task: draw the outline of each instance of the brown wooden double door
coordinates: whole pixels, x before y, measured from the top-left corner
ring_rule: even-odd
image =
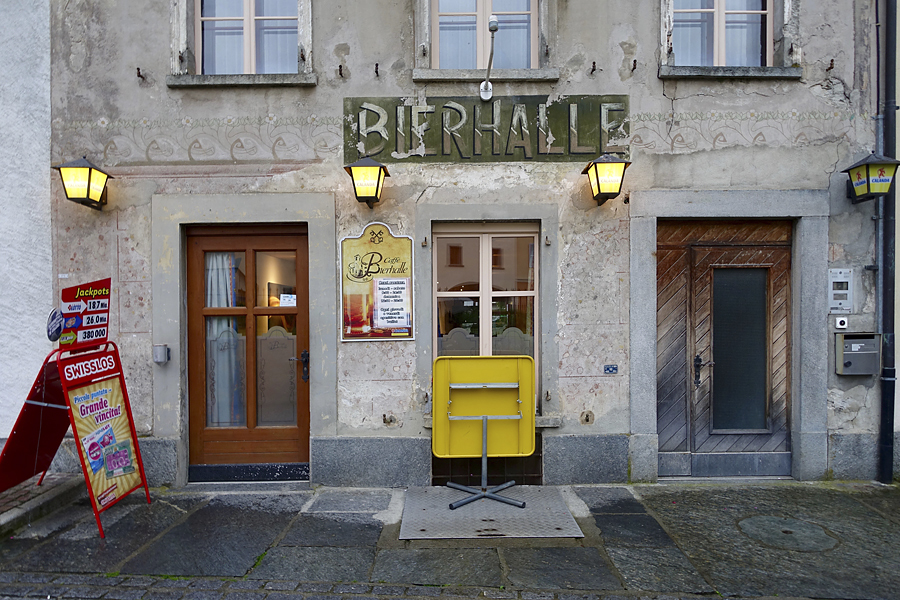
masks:
[[[234,227],[196,227],[187,230],[188,350],[190,465],[189,477],[193,480],[238,479],[297,479],[308,473],[309,449],[309,387],[308,246],[305,226]]]
[[[657,232],[658,323],[657,406],[660,476],[743,476],[790,475],[790,312],[791,300],[790,267],[792,222],[777,221],[712,222],[708,221],[659,221]]]

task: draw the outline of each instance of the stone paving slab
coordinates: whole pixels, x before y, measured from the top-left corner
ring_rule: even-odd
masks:
[[[215,498],[180,522],[123,566],[121,572],[131,574],[153,574],[183,576],[243,576],[252,568],[258,557],[265,553],[277,536],[287,529],[298,507],[292,503],[293,497],[284,497],[284,504],[279,504],[274,497],[239,503],[232,495]]]
[[[597,487],[575,486],[573,490],[585,503],[593,514],[643,513],[647,510],[634,496],[630,490],[624,487]]]
[[[450,585],[499,587],[503,583],[499,555],[495,549],[472,548],[460,548],[456,549],[393,549],[383,550],[378,553],[370,581],[377,582],[400,583],[437,586]]]
[[[329,514],[310,514],[306,513],[299,516],[292,524],[284,538],[279,542],[279,546],[325,546],[344,547],[375,546],[381,534],[383,524],[367,514],[361,515],[351,520],[344,520],[342,515],[338,516]],[[356,516],[356,513],[348,513]]]
[[[340,582],[366,581],[375,556],[374,548],[291,547],[277,547],[269,550],[249,575],[252,579],[295,579],[303,581],[317,581]]]
[[[611,559],[629,589],[650,590],[666,592],[684,592],[698,594],[706,594],[715,592],[678,548],[646,548],[612,547],[607,549]]]
[[[619,590],[624,588],[607,563],[596,548],[503,548],[501,553],[509,570],[508,578],[511,584],[520,588],[543,589]]]
[[[336,490],[324,492],[318,495],[309,508],[309,512],[347,512],[360,513],[369,512],[373,513],[382,511],[387,509],[390,503],[392,495],[389,491],[375,490]]]
[[[653,516],[646,514],[594,514],[594,520],[602,535],[604,542],[607,546],[630,546],[656,548],[676,546],[674,542]]]

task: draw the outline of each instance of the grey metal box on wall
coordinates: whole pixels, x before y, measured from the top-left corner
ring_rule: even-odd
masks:
[[[840,375],[871,375],[878,374],[880,370],[881,348],[881,334],[867,333],[837,333],[835,337],[835,372]]]

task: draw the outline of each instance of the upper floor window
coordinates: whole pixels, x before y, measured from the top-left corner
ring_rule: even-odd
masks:
[[[672,45],[675,66],[713,66],[764,67],[773,65],[773,18],[771,0],[673,0]]]
[[[493,68],[500,69],[525,69],[538,67],[538,13],[537,8],[538,0],[432,0],[432,67],[444,69],[486,69],[490,52],[491,35],[488,26],[489,16],[496,15],[499,22],[499,31],[495,34]]]
[[[196,0],[196,38],[199,42],[197,56],[198,72],[204,74],[253,74],[298,73],[298,0]]]

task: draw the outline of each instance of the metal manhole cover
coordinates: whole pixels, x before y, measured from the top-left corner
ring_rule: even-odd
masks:
[[[838,544],[838,540],[830,535],[819,525],[796,519],[771,516],[755,516],[741,520],[738,524],[742,532],[749,537],[770,546],[782,549],[809,552],[818,552],[832,549]]]

